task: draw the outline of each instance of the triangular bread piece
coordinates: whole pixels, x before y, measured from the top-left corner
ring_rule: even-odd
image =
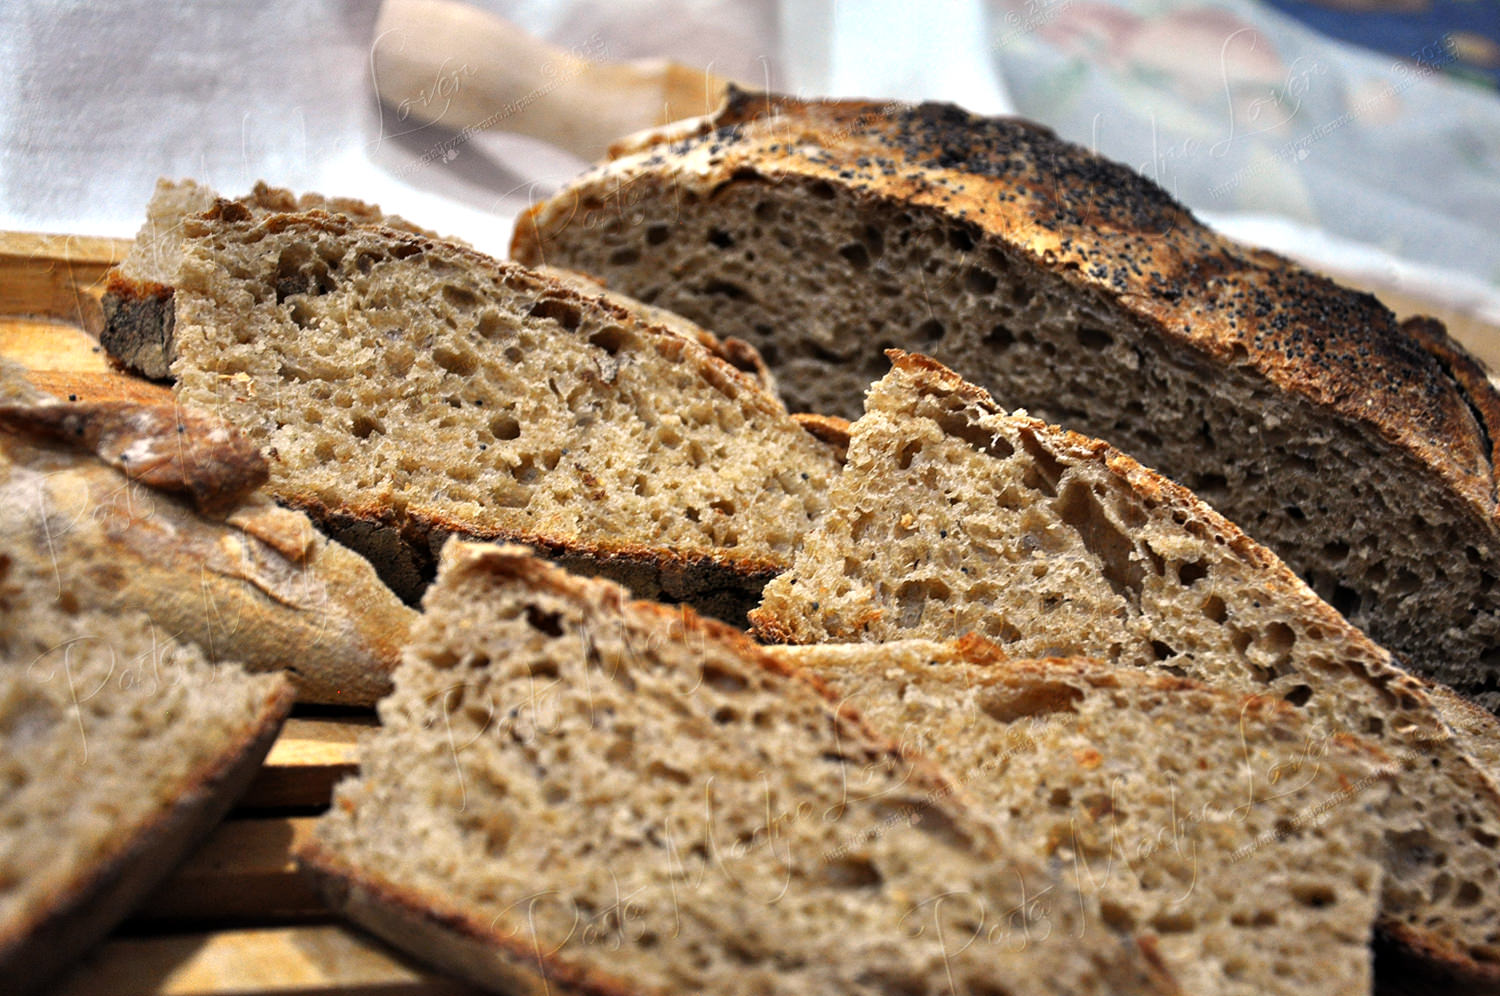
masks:
[[[988,394],[927,357],[892,351],[893,369],[868,393],[866,414],[853,425],[846,467],[831,495],[834,510],[800,548],[793,569],[771,583],[752,618],[762,635],[789,642],[887,641],[907,637],[954,639],[976,632],[1018,657],[1079,656],[1157,668],[1247,694],[1281,697],[1301,709],[1321,735],[1355,734],[1372,738],[1402,764],[1396,791],[1381,809],[1385,870],[1382,929],[1479,979],[1500,979],[1500,793],[1444,722],[1420,681],[1322,601],[1281,562],[1191,493],[1104,444],[998,407]]]
[[[821,686],[779,663],[740,633],[681,609],[630,601],[614,583],[572,577],[523,549],[450,541],[392,695],[380,703],[381,731],[361,747],[360,776],[344,783],[298,859],[321,881],[334,906],[388,941],[487,987],[507,992],[794,994],[892,993],[1138,993],[1171,990],[1150,952],[1030,857],[1020,857],[948,779],[924,761],[904,756],[850,711],[837,709]]]
[[[1298,709],[1276,699],[1227,693],[1167,673],[1082,660],[1010,661],[982,639],[949,643],[921,640],[776,648],[774,655],[826,681],[839,698],[904,747],[932,758],[1001,821],[1004,837],[1061,867],[1070,883],[1098,899],[1105,921],[1158,936],[1163,957],[1186,991],[1234,996],[1367,995],[1372,989],[1371,936],[1381,891],[1380,832],[1375,809],[1389,790],[1390,760],[1358,737],[1319,735]]]

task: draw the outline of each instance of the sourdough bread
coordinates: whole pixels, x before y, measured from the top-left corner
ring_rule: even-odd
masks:
[[[610,582],[576,578],[513,548],[451,541],[391,695],[380,704],[382,729],[362,746],[359,777],[344,783],[298,856],[337,907],[386,940],[497,992],[790,994],[899,993],[1138,993],[1174,989],[1145,949],[1032,859],[1018,856],[943,774],[870,731],[852,711],[835,708],[822,687],[781,665],[739,633],[684,610],[636,602]]]
[[[1299,708],[1321,735],[1367,735],[1401,763],[1395,792],[1380,809],[1385,869],[1381,928],[1491,984],[1500,978],[1500,797],[1491,779],[1444,723],[1420,681],[1401,670],[1390,656],[1327,606],[1271,554],[1189,492],[1100,442],[998,408],[988,394],[926,357],[893,352],[894,368],[868,392],[867,413],[853,425],[846,466],[831,495],[832,513],[808,536],[790,571],[771,583],[752,618],[762,635],[793,642],[884,641],[907,637],[955,639],[974,631],[1018,657],[1083,656],[1168,671],[1244,694],[1279,697]]]
[[[435,552],[447,534],[525,540],[583,570],[613,575],[642,594],[691,602],[723,618],[742,620],[766,579],[785,567],[801,537],[826,507],[826,490],[837,469],[837,451],[800,427],[756,382],[693,341],[545,276],[444,243],[319,212],[259,216],[242,205],[220,200],[212,211],[186,221],[183,259],[176,278],[173,372],[180,401],[214,412],[246,433],[271,458],[269,493],[308,514],[373,559],[389,583],[411,601],[430,577]]]
[[[19,996],[40,991],[124,916],[222,816],[259,766],[292,703],[293,689],[281,675],[250,675],[232,663],[212,664],[198,648],[157,627],[145,613],[90,607],[12,544],[13,535],[0,535],[0,827],[0,974],[5,992]]]
[[[256,448],[223,423],[187,409],[131,403],[66,403],[43,400],[14,367],[0,362],[0,548],[59,598],[103,612],[142,612],[172,637],[195,645],[210,659],[231,658],[256,671],[287,669],[302,700],[368,706],[384,693],[415,614],[382,583],[366,560],[322,536],[303,514],[281,508],[254,490],[267,476],[266,464]]]
[[[931,757],[999,820],[1003,836],[1062,868],[1071,885],[1097,898],[1107,922],[1156,935],[1168,966],[1186,991],[1235,996],[1370,994],[1372,984],[1370,940],[1380,892],[1380,836],[1375,810],[1390,788],[1386,755],[1355,738],[1319,736],[1296,708],[1274,699],[1227,694],[1168,674],[1081,660],[1012,661],[981,639],[950,644],[926,641],[778,648],[774,655],[826,681],[841,700],[907,749]]]
[[[856,417],[861,393],[884,369],[883,348],[896,346],[933,355],[988,389],[1002,402],[1109,442],[1197,492],[1298,571],[1321,596],[1418,670],[1500,708],[1500,538],[1493,450],[1500,431],[1500,400],[1477,363],[1431,321],[1400,327],[1386,307],[1274,255],[1237,245],[1209,231],[1153,183],[1023,120],[976,117],[949,105],[808,101],[733,92],[724,107],[686,134],[641,139],[534,210],[516,226],[515,258],[584,269],[623,291],[749,342],[766,356],[792,408]]]

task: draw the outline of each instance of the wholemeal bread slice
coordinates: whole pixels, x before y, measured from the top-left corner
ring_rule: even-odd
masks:
[[[850,710],[835,708],[822,687],[779,664],[741,634],[683,609],[629,601],[618,585],[570,576],[522,549],[450,541],[392,695],[381,703],[382,730],[362,747],[359,777],[344,783],[298,859],[321,881],[333,905],[385,939],[485,986],[503,992],[839,994],[850,993],[1131,993],[1173,989],[1150,952],[1030,858],[1018,856],[943,774],[871,732]]]
[[[178,399],[216,413],[248,435],[271,459],[269,490],[279,501],[306,511],[343,541],[370,556],[390,584],[411,600],[430,576],[434,554],[447,534],[525,540],[583,570],[613,575],[643,594],[689,601],[723,618],[742,619],[766,579],[785,567],[797,542],[826,507],[826,490],[838,467],[836,449],[800,427],[770,394],[700,344],[548,277],[455,246],[321,212],[262,215],[222,200],[210,212],[188,220],[174,298],[174,373]]]
[[[883,641],[906,637],[954,639],[975,631],[1017,656],[1086,656],[1169,671],[1246,694],[1281,697],[1301,709],[1322,735],[1353,734],[1370,737],[1401,762],[1396,791],[1381,809],[1385,865],[1382,928],[1493,983],[1500,975],[1500,793],[1444,723],[1419,680],[1401,671],[1390,655],[1341,618],[1271,554],[1189,492],[1098,441],[1000,410],[989,396],[932,360],[892,350],[894,369],[868,392],[867,412],[852,428],[847,465],[831,496],[834,512],[808,537],[791,570],[766,587],[764,603],[751,617],[764,635],[793,642]]]
[[[223,814],[248,783],[290,708],[294,691],[281,674],[250,675],[234,664],[212,664],[196,646],[179,642],[140,612],[104,610],[81,603],[11,545],[12,536],[0,534],[0,827],[0,988],[16,996],[38,992],[122,918]]]
[[[1319,735],[1294,706],[1269,698],[1229,694],[1168,674],[1083,660],[1013,661],[980,639],[950,643],[923,641],[777,648],[774,655],[827,681],[840,699],[906,748],[933,758],[1001,821],[1004,836],[1063,868],[1075,887],[1097,897],[1106,921],[1159,936],[1162,956],[1187,992],[1242,995],[1369,994],[1372,984],[1370,940],[1380,892],[1380,834],[1375,810],[1388,792],[1389,759],[1356,737]]]
[[[18,369],[0,362],[0,543],[12,560],[46,581],[54,595],[104,612],[143,612],[172,637],[194,644],[210,659],[231,658],[256,671],[287,669],[304,701],[368,706],[390,689],[390,677],[415,614],[382,583],[367,560],[322,536],[304,515],[278,506],[254,490],[267,479],[266,463],[256,448],[228,426],[188,409],[133,403],[64,403],[44,399],[24,382]]]
[[[516,226],[515,258],[579,268],[651,303],[678,311],[719,334],[744,338],[767,357],[791,408],[856,417],[863,389],[883,372],[886,345],[930,354],[991,391],[1003,404],[1105,440],[1197,492],[1298,571],[1322,597],[1420,671],[1500,709],[1500,528],[1494,467],[1500,399],[1477,364],[1432,321],[1401,326],[1374,298],[1336,285],[1272,254],[1240,246],[1209,231],[1153,183],[1023,120],[976,117],[949,105],[806,101],[738,92],[690,132],[642,139],[542,204]]]

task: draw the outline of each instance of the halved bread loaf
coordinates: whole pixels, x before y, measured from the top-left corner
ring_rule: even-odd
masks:
[[[1107,441],[1196,491],[1300,573],[1322,597],[1420,671],[1500,709],[1500,516],[1496,502],[1495,441],[1500,438],[1500,399],[1477,364],[1432,321],[1400,325],[1374,298],[1344,288],[1273,255],[1216,236],[1150,181],[1025,121],[973,116],[949,105],[806,101],[737,92],[693,130],[642,139],[541,205],[517,226],[514,257],[590,271],[621,290],[755,345],[768,360],[791,408],[857,417],[861,393],[885,369],[882,349],[895,346],[932,355],[993,392],[1000,402]]]
[[[392,587],[411,600],[430,576],[434,553],[447,534],[525,540],[588,572],[612,574],[643,594],[689,601],[723,618],[742,619],[766,579],[785,567],[798,540],[826,507],[826,489],[838,467],[836,450],[804,430],[754,381],[694,341],[549,277],[440,242],[319,212],[261,215],[221,200],[210,213],[185,222],[185,251],[175,285],[174,374],[180,401],[212,411],[243,431],[271,457],[270,492],[280,501],[306,511],[343,541],[370,556]]]
[[[266,464],[257,449],[227,425],[189,409],[133,403],[67,403],[44,400],[23,381],[18,370],[0,361],[0,549],[66,601],[106,612],[143,612],[173,637],[197,645],[209,659],[235,659],[254,671],[288,670],[303,700],[368,706],[385,693],[415,612],[400,602],[362,557],[322,536],[304,515],[278,506],[254,490],[267,478]]]
[[[1003,837],[1060,867],[1071,884],[1097,899],[1107,923],[1156,935],[1169,968],[1188,992],[1243,996],[1370,993],[1372,985],[1370,941],[1380,893],[1380,830],[1375,811],[1388,792],[1392,770],[1384,754],[1352,736],[1322,736],[1296,708],[1274,699],[1230,694],[1160,672],[1075,660],[1013,661],[980,639],[950,643],[923,641],[776,648],[774,655],[828,682],[839,698],[907,749],[932,757],[1000,820]]]
[[[93,608],[59,587],[55,576],[16,551],[8,535],[0,537],[0,827],[0,989],[17,996],[40,991],[128,912],[220,818],[249,782],[290,708],[294,692],[282,675],[249,675],[234,663],[211,664],[198,648],[157,627],[145,613]]]
[[[321,882],[333,905],[390,942],[496,991],[537,993],[958,994],[1140,993],[1174,990],[1149,952],[1033,859],[1017,855],[943,774],[870,731],[850,710],[836,708],[820,685],[779,664],[743,635],[686,610],[630,601],[610,582],[575,578],[519,549],[451,541],[397,680],[397,690],[380,704],[382,730],[361,747],[360,775],[344,784],[298,858]]]
[[[1104,444],[1021,415],[1006,415],[986,393],[930,359],[893,350],[894,368],[868,392],[867,413],[853,425],[846,467],[831,494],[833,511],[800,549],[792,570],[771,583],[752,618],[763,635],[794,642],[955,639],[974,631],[1018,657],[1079,656],[1166,670],[1245,694],[1281,697],[1301,709],[1321,735],[1367,735],[1402,763],[1396,791],[1380,811],[1384,848],[1383,928],[1492,982],[1500,978],[1500,797],[1493,782],[1453,736],[1418,680],[1318,598],[1276,558],[1187,491]]]

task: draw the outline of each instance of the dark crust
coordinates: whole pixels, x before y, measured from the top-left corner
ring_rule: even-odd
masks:
[[[1374,298],[1342,287],[1275,254],[1243,247],[1208,230],[1155,183],[1027,121],[972,115],[952,105],[861,101],[806,101],[730,88],[724,105],[688,135],[661,133],[622,149],[623,157],[586,175],[560,197],[535,207],[518,221],[511,254],[522,261],[545,255],[547,241],[570,222],[582,198],[620,199],[635,180],[653,176],[704,193],[730,182],[814,182],[900,207],[921,206],[942,213],[980,242],[983,237],[1057,275],[1090,297],[1110,299],[1139,325],[1222,366],[1255,371],[1277,389],[1300,396],[1415,456],[1495,529],[1497,514],[1493,454],[1470,409],[1491,410],[1500,398],[1486,382],[1469,386],[1470,400],[1434,356],[1400,328],[1393,315]]]
[[[765,584],[787,568],[785,563],[710,553],[688,553],[621,541],[589,542],[579,537],[563,537],[504,530],[477,531],[472,524],[419,513],[402,516],[380,505],[331,507],[310,495],[284,496],[284,504],[303,512],[335,539],[370,560],[383,580],[403,601],[415,606],[435,575],[439,552],[449,537],[524,544],[578,573],[607,578],[626,585],[639,596],[688,604],[724,622],[743,627],[748,613],[758,602]]]
[[[1375,926],[1376,993],[1392,992],[1405,994],[1428,993],[1461,993],[1465,996],[1500,996],[1500,964],[1478,962],[1461,950],[1427,933],[1416,931],[1405,924],[1381,918]]]
[[[0,939],[0,978],[6,979],[7,992],[20,996],[38,992],[73,964],[87,948],[99,940],[169,873],[200,838],[216,825],[248,786],[279,733],[296,695],[291,685],[283,677],[267,697],[257,718],[231,747],[190,775],[170,804],[124,842],[121,848],[68,888],[39,919]]]
[[[134,480],[161,491],[187,496],[205,515],[218,516],[228,512],[268,480],[270,467],[257,448],[234,428],[207,415],[170,404],[154,405],[128,401],[0,405],[0,429],[38,437],[91,454]]]
[[[805,413],[796,413],[791,416],[805,430],[816,438],[832,447],[837,455],[838,462],[842,465],[845,461],[850,438],[851,423],[846,419],[840,417]]]
[[[170,377],[175,319],[173,288],[159,283],[134,280],[124,276],[117,268],[109,272],[102,302],[104,324],[100,334],[100,344],[114,361],[124,368],[154,380],[164,380]]]

